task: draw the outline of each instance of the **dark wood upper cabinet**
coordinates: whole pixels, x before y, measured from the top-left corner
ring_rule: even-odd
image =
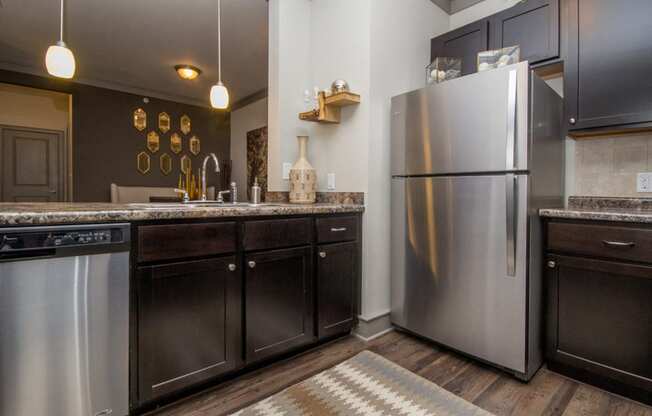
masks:
[[[314,329],[313,297],[311,247],[300,247],[247,254],[245,261],[245,285],[246,359],[248,363],[254,362],[286,352],[292,349],[309,343],[315,340]]]
[[[652,19],[652,0],[629,0],[625,2],[609,0],[564,0],[568,15],[568,55],[565,60],[564,76],[567,126],[571,132],[586,129],[599,129],[620,130],[630,127],[648,127],[652,122],[652,76]]]
[[[358,271],[357,259],[358,255],[358,244],[354,242],[318,246],[317,265],[317,291],[318,337],[322,339],[350,331],[354,323],[355,305],[355,284]]]
[[[462,75],[465,75],[477,72],[477,53],[488,49],[489,45],[489,22],[487,18],[467,25],[439,36],[431,40],[431,62],[437,57],[453,57],[462,59]]]
[[[139,296],[138,313],[138,400],[141,404],[209,380],[237,368],[242,362],[242,316],[241,309],[242,287],[240,271],[236,267],[236,256],[215,259],[183,262],[138,268],[136,275]]]
[[[559,0],[528,0],[490,17],[491,39],[491,49],[498,49],[511,46],[520,45],[520,59],[534,64],[559,57]]]

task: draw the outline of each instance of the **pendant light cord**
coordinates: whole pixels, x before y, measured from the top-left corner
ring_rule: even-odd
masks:
[[[218,0],[218,82],[221,83],[221,29],[221,0]]]
[[[64,0],[61,0],[60,7],[60,42],[63,42],[63,33],[64,27],[63,29],[64,21]]]

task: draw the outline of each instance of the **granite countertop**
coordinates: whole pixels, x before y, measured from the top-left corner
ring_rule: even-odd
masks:
[[[541,209],[539,213],[541,217],[570,219],[591,220],[621,222],[640,223],[652,223],[652,198],[622,198],[600,197],[569,197],[568,208],[548,209]]]
[[[0,203],[0,226],[54,224],[96,223],[101,222],[125,222],[149,220],[187,219],[254,216],[299,215],[345,213],[356,213],[364,211],[364,206],[360,204],[318,203],[310,205],[297,205],[286,203],[278,203],[256,206],[243,205],[239,206],[231,206],[227,204],[222,206],[180,206],[180,204],[122,204],[100,203]]]

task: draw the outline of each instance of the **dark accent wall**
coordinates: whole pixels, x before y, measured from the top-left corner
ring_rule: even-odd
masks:
[[[142,96],[55,79],[8,71],[0,70],[0,82],[64,92],[72,95],[73,199],[77,202],[101,202],[110,200],[110,184],[141,186],[161,186],[172,187],[177,185],[180,171],[180,157],[185,154],[191,157],[193,170],[196,174],[204,156],[211,152],[216,153],[220,161],[228,162],[230,155],[230,114],[207,108],[153,98],[144,104]],[[151,158],[151,171],[144,175],[136,170],[136,155],[141,151],[147,151]],[[141,132],[133,128],[133,111],[140,106],[147,112],[147,129]],[[161,138],[161,149],[153,155],[146,148],[146,134],[154,129]],[[159,156],[165,152],[173,158],[173,172],[167,176],[162,174],[159,167]],[[183,150],[178,156],[171,152],[169,138],[174,131],[182,136]],[[158,115],[162,111],[171,116],[171,130],[164,134],[158,130]],[[192,132],[186,136],[180,132],[179,118],[186,113],[192,120]],[[201,153],[195,157],[189,152],[188,143],[193,134],[201,139]],[[217,185],[225,180],[211,172],[208,176],[208,185]]]

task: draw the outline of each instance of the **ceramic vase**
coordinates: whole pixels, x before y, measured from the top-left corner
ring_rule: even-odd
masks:
[[[308,136],[298,136],[299,152],[299,158],[290,170],[289,179],[290,184],[289,191],[289,202],[299,204],[310,204],[316,202],[316,195],[317,179],[315,170],[308,161],[306,156],[307,152],[307,148]]]

